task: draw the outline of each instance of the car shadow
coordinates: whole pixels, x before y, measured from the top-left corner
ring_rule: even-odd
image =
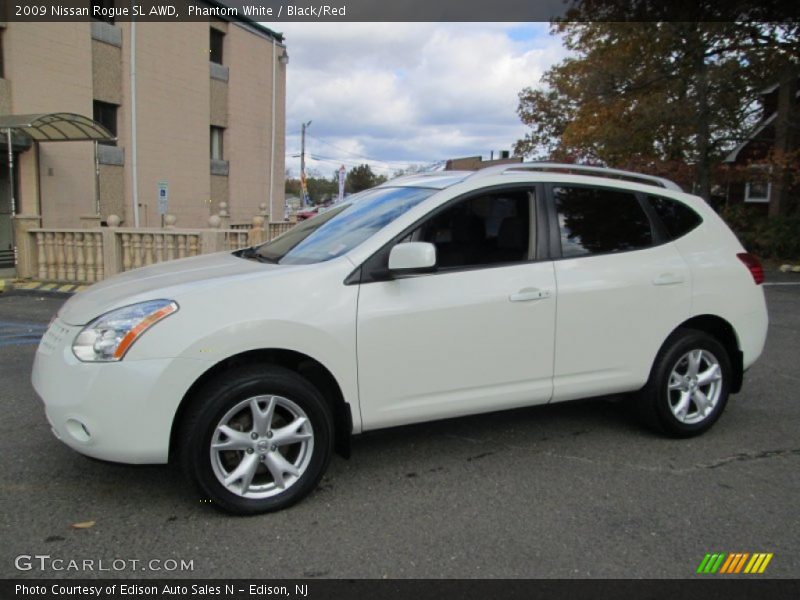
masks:
[[[530,407],[409,425],[370,432],[353,437],[351,459],[334,457],[329,471],[311,497],[297,506],[313,506],[315,497],[323,496],[329,502],[334,480],[339,489],[358,488],[358,480],[378,471],[387,476],[416,477],[407,470],[409,453],[429,458],[423,467],[433,471],[443,468],[442,461],[476,461],[495,453],[496,449],[486,450],[487,446],[546,444],[588,435],[612,438],[629,437],[632,444],[644,437],[654,436],[633,418],[627,406],[614,397]],[[109,462],[78,455],[65,448],[68,458],[60,471],[62,482],[79,481],[83,490],[90,489],[94,504],[112,506],[119,510],[147,503],[151,513],[160,514],[166,522],[188,519],[224,517],[208,499],[202,497],[174,465],[132,465]]]

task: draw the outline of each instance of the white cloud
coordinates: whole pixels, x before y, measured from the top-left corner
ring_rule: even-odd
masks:
[[[525,132],[516,114],[517,94],[525,86],[536,85],[545,70],[566,55],[559,39],[548,34],[548,24],[468,23],[355,23],[333,24],[284,23],[267,25],[285,32],[289,57],[287,92],[287,151],[298,154],[300,122],[313,120],[306,150],[325,161],[308,161],[309,166],[327,174],[335,168],[335,162],[345,160],[349,167],[364,158],[376,159],[372,164],[384,173],[404,163],[426,163],[464,155],[488,154],[490,150],[508,149]],[[286,165],[298,171],[299,160],[288,156]]]

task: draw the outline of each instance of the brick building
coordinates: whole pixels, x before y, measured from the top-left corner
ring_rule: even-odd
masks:
[[[169,213],[176,216],[179,227],[202,227],[223,201],[228,203],[232,223],[245,221],[258,212],[260,203],[267,203],[273,220],[284,219],[285,99],[287,54],[283,36],[258,24],[234,18],[202,22],[14,22],[0,23],[0,125],[4,118],[19,122],[20,115],[76,114],[100,122],[117,140],[97,144],[91,141],[35,142],[20,129],[13,134],[15,214],[40,215],[44,227],[75,227],[83,221],[103,220],[112,213],[122,217],[124,226],[159,227],[158,192],[166,184]],[[0,252],[7,263],[11,247],[11,205],[6,135],[0,130]]]

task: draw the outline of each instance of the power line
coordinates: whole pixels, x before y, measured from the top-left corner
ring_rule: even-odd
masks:
[[[389,165],[393,164],[402,164],[407,166],[417,164],[419,162],[401,161],[388,161],[360,155],[345,149],[337,145],[307,133],[307,137],[311,138],[339,151],[358,159],[387,164]]]
[[[416,162],[394,161],[382,161],[375,159],[367,159],[361,160],[350,158],[345,158],[326,156],[308,152],[307,155],[308,159],[320,162],[326,162],[339,165],[344,164],[351,166],[358,166],[362,164],[374,163],[369,166],[375,169],[380,169],[389,171],[394,170],[401,169],[408,166],[422,164]],[[297,158],[301,155],[295,152],[288,152],[284,155],[291,158]]]
[[[317,141],[340,151],[353,157],[365,160],[378,160],[356,154],[351,151],[345,149],[332,143],[312,135],[308,134],[308,137],[312,138]],[[382,160],[377,162],[383,162]]]
[[[320,157],[309,155],[312,160],[338,166],[345,162],[339,159],[327,158]],[[397,168],[387,165],[373,165],[375,164],[369,166],[375,170],[379,170],[392,171]],[[353,161],[351,162],[347,162],[347,165],[351,167],[366,163],[361,162]]]

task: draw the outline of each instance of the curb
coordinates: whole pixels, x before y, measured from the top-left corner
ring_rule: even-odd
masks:
[[[87,287],[87,285],[81,284],[66,284],[51,282],[37,282],[21,280],[4,280],[0,279],[0,293],[6,291],[38,293],[42,292],[68,294],[73,294],[81,291]]]

